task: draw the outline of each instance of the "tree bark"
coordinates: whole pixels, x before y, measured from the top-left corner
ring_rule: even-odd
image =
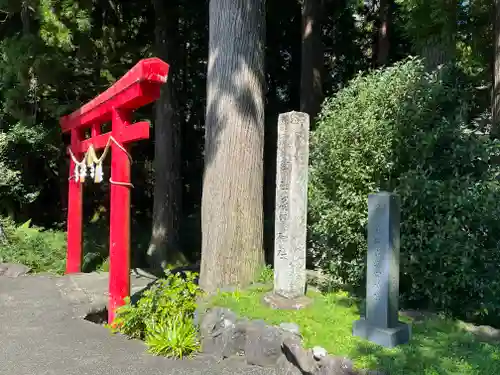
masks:
[[[0,223],[0,245],[4,243],[5,243],[6,239],[5,231],[4,230],[1,221]]]
[[[181,218],[182,192],[181,165],[181,132],[179,118],[176,114],[175,89],[176,85],[174,56],[176,35],[178,22],[178,6],[175,1],[159,0],[153,0],[155,12],[155,41],[157,56],[171,65],[168,81],[162,88],[160,97],[155,106],[155,157],[154,162],[155,168],[155,180],[153,210],[152,234],[147,254],[150,266],[155,269],[165,268],[168,263],[178,264],[185,261],[179,246],[179,223]]]
[[[494,65],[493,78],[492,101],[492,126],[491,133],[492,137],[497,138],[500,136],[500,0],[495,0],[494,17]]]
[[[207,105],[205,131],[205,168],[202,199],[202,253],[200,285],[206,292],[213,292],[218,288],[230,285],[244,286],[251,282],[264,264],[263,237],[263,159],[264,137],[264,51],[265,17],[263,0],[211,0],[209,7],[209,55],[207,81]]]
[[[323,98],[322,85],[322,77],[324,61],[324,50],[322,40],[322,24],[323,0],[303,0],[302,13],[302,51],[301,82],[300,111],[309,114],[312,124],[320,110]]]
[[[431,71],[435,69],[439,66],[448,63],[454,59],[454,55],[455,41],[454,37],[450,36],[444,37],[438,36],[428,37],[428,41],[423,47],[421,53],[425,60],[425,64],[428,70]]]
[[[31,34],[31,30],[30,23],[31,23],[30,18],[30,13],[28,1],[22,1],[21,6],[21,17],[23,29],[23,35],[25,36]]]
[[[440,65],[452,62],[456,57],[456,50],[458,14],[458,5],[456,0],[445,0],[443,4],[442,22],[439,28],[436,28],[435,33],[427,36],[424,41],[419,41],[421,48],[420,54],[425,58],[425,63],[428,70],[434,70]]]
[[[379,22],[377,44],[377,52],[376,61],[378,66],[382,66],[387,64],[388,60],[390,47],[389,32],[391,11],[391,0],[380,0],[379,5]]]

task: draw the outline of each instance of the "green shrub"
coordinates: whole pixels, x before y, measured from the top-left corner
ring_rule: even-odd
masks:
[[[31,226],[29,221],[22,225],[16,226],[11,220],[5,219],[0,219],[3,228],[6,236],[6,241],[0,244],[0,262],[11,263],[20,263],[31,267],[33,272],[49,272],[58,274],[62,274],[65,269],[66,247],[66,234],[60,231],[46,230],[37,227]]]
[[[158,280],[150,289],[146,290],[136,304],[132,304],[130,299],[126,299],[126,304],[118,309],[111,331],[123,333],[131,338],[136,338],[144,340],[148,346],[150,353],[180,358],[188,356],[199,349],[198,333],[194,323],[194,312],[196,308],[196,300],[201,291],[195,281],[197,274],[186,272],[182,275],[167,272],[165,279]]]
[[[430,307],[472,318],[486,319],[500,313],[500,279],[497,271],[500,267],[500,185],[496,178],[500,173],[495,160],[499,154],[499,145],[476,133],[472,125],[466,126],[472,106],[469,85],[455,68],[446,68],[438,72],[426,73],[421,62],[414,58],[388,68],[357,77],[334,97],[326,100],[315,131],[311,138],[311,162],[309,198],[309,254],[313,262],[329,272],[336,286],[361,287],[364,283],[366,254],[367,194],[381,190],[394,191],[401,195],[402,212],[401,235],[401,294],[403,303],[416,304],[421,307]]]
[[[98,269],[98,271],[103,272],[109,272],[109,257],[107,257],[102,263]]]
[[[261,271],[257,280],[258,283],[268,284],[273,282],[274,280],[274,271],[271,265],[266,265]]]

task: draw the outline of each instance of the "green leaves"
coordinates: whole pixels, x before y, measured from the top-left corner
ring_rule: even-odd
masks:
[[[150,352],[154,354],[180,358],[190,355],[199,348],[198,332],[194,324],[193,316],[196,308],[196,299],[200,294],[200,290],[196,282],[196,273],[186,272],[182,275],[169,273],[167,270],[166,278],[157,280],[151,288],[145,291],[135,306],[131,303],[130,299],[126,299],[126,304],[118,309],[112,329],[113,332],[120,332],[131,338],[137,338],[145,340]]]
[[[404,301],[476,318],[495,316],[500,312],[500,290],[493,281],[499,279],[492,270],[500,268],[500,184],[497,179],[500,169],[495,161],[499,154],[498,144],[475,133],[475,124],[467,122],[475,103],[471,101],[471,87],[460,71],[453,67],[446,67],[437,72],[427,73],[419,60],[409,59],[392,67],[355,78],[346,88],[325,102],[318,125],[311,138],[311,168],[309,196],[309,242],[311,259],[331,274],[338,286],[361,287],[364,283],[366,251],[367,195],[378,190],[396,191],[401,197],[402,206],[401,241],[401,295]]]
[[[147,325],[148,327],[145,341],[149,348],[149,352],[153,354],[182,359],[184,357],[189,356],[201,348],[198,337],[198,332],[194,324],[193,320],[181,314],[174,317],[167,320],[161,319],[158,323],[154,319]]]
[[[4,262],[11,263],[20,263],[29,266],[35,272],[50,272],[58,274],[62,274],[65,268],[66,252],[66,234],[61,232],[46,230],[29,226],[29,221],[20,226],[16,226],[12,221],[0,218],[0,221],[5,231],[5,235],[8,240],[4,243],[0,243],[0,263]]]

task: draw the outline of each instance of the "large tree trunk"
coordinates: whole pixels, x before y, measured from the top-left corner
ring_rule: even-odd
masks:
[[[155,179],[153,212],[152,235],[147,255],[151,267],[157,269],[166,267],[169,262],[175,264],[185,260],[179,247],[179,224],[181,216],[182,196],[180,126],[179,118],[176,114],[175,89],[176,85],[175,76],[176,67],[174,61],[175,44],[178,21],[178,6],[175,1],[153,0],[156,15],[155,34],[155,41],[157,56],[171,65],[168,81],[162,88],[161,95],[155,106]]]
[[[425,59],[425,63],[428,70],[434,70],[440,65],[452,62],[456,57],[456,50],[458,14],[458,5],[456,0],[445,0],[442,6],[443,13],[441,14],[442,22],[435,29],[433,34],[427,36],[422,40],[419,41],[420,49],[420,53]]]
[[[422,47],[421,51],[421,55],[425,58],[425,63],[428,70],[434,70],[439,66],[451,62],[454,58],[455,52],[455,38],[451,35],[447,35],[446,37],[436,36],[429,37],[426,44]]]
[[[323,98],[322,85],[322,76],[324,61],[324,50],[322,40],[322,23],[321,21],[323,9],[323,0],[304,0],[302,10],[302,49],[301,84],[300,107],[301,111],[309,114],[312,123],[320,110]]]
[[[265,25],[264,4],[262,0],[211,0],[209,8],[209,55],[207,81],[207,97],[205,151],[205,171],[203,183],[202,210],[202,253],[200,286],[209,293],[227,285],[247,285],[256,275],[264,263],[263,240],[263,159],[264,137],[264,45]]]
[[[491,135],[497,139],[500,135],[500,0],[495,0],[494,31],[494,63],[493,78],[492,101],[492,124]]]
[[[391,0],[380,0],[379,5],[379,19],[377,43],[376,61],[378,66],[382,66],[387,64],[388,60],[390,47],[389,32],[391,11]]]

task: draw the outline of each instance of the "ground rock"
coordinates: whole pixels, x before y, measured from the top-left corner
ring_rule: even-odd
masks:
[[[283,331],[277,327],[267,325],[261,321],[253,321],[248,324],[246,332],[246,339],[244,351],[247,362],[252,365],[256,365],[266,367],[275,366],[282,353]]]
[[[243,355],[245,347],[246,339],[247,327],[249,323],[245,320],[238,320],[231,328],[225,332],[224,340],[225,344],[222,353],[223,358],[228,358],[234,355]]]
[[[283,354],[278,358],[276,365],[276,374],[279,375],[303,375],[303,372],[295,365]]]
[[[197,314],[200,332],[202,349],[204,353],[215,355],[222,359],[237,355],[243,355],[248,364],[264,367],[274,367],[278,375],[388,375],[384,373],[371,370],[354,370],[352,361],[347,358],[330,356],[325,349],[319,347],[309,350],[303,349],[299,326],[293,323],[283,323],[278,327],[269,325],[262,321],[251,321],[244,319],[239,319],[235,313],[228,309],[216,307],[208,310],[203,315]]]
[[[296,298],[287,298],[279,295],[273,292],[269,292],[263,296],[263,302],[268,306],[273,309],[286,310],[298,310],[306,307],[314,301],[312,299],[304,295]]]
[[[321,358],[318,362],[318,367],[314,374],[315,375],[357,375],[360,373],[353,369],[353,365],[352,361],[347,358],[341,357],[335,357],[327,355],[327,356]]]
[[[288,332],[295,335],[300,336],[300,328],[297,324],[293,323],[284,322],[279,325],[279,329],[280,327],[283,331]]]
[[[296,338],[291,337],[287,337],[283,340],[282,349],[283,353],[290,363],[294,364],[298,368],[305,374],[312,374],[317,370],[318,366],[317,361],[314,360],[313,356],[311,351],[303,348],[301,342]]]
[[[235,332],[237,329],[237,315],[228,309],[218,308],[213,308],[206,312],[201,319],[200,326],[200,334],[202,351],[205,353],[215,354],[224,358],[230,356],[236,350],[234,347],[234,340]]]
[[[328,354],[326,350],[326,349],[323,348],[318,346],[314,346],[312,350],[312,354],[314,358],[314,359],[319,360],[323,358]]]
[[[27,266],[21,264],[1,263],[0,264],[0,276],[5,276],[14,278],[28,274],[31,270],[31,268]]]

